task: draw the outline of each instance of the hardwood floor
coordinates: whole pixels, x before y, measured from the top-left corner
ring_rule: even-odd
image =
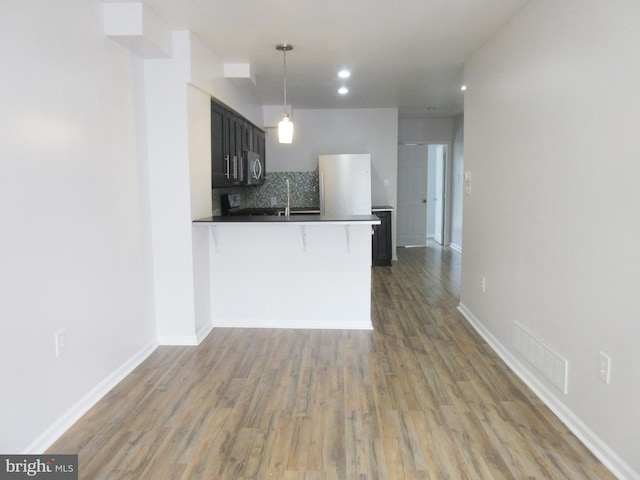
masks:
[[[459,253],[436,246],[398,250],[399,260],[393,267],[374,267],[372,308],[375,331],[215,329],[200,347],[160,347],[49,449],[53,453],[79,453],[80,479],[306,479],[610,479],[615,478],[514,375],[457,312],[460,266]]]

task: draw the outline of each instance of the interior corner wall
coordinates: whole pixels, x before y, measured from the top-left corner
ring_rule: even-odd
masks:
[[[450,245],[455,248],[462,249],[463,200],[464,158],[464,117],[461,115],[454,118],[453,130],[452,159],[451,166],[452,170],[450,178],[451,182],[451,193],[450,197],[451,201],[451,216]]]
[[[0,453],[40,453],[95,401],[156,347],[156,336],[153,316],[152,271],[144,172],[138,162],[137,123],[133,91],[139,71],[129,52],[102,34],[102,2],[95,0],[60,0],[53,2],[25,0],[2,3],[0,54],[11,72],[0,77],[2,104],[0,111],[0,198],[2,209],[0,244],[0,356],[3,382],[0,413]],[[53,333],[64,329],[65,352],[57,357]]]
[[[190,40],[188,31],[172,31],[173,57],[166,59],[148,59],[144,61],[147,148],[151,209],[151,224],[154,262],[154,278],[157,332],[160,344],[195,344],[194,274],[193,269],[191,223],[191,203],[188,122],[188,103],[187,86],[190,69]]]
[[[262,106],[257,97],[255,86],[249,79],[230,79],[224,77],[224,68],[223,59],[203,43],[196,34],[190,33],[191,63],[190,82],[198,88],[214,97],[239,113],[259,127],[263,126],[263,119]]]
[[[569,0],[554,2],[533,0],[465,63],[465,170],[471,171],[471,196],[464,197],[461,303],[500,351],[513,359],[521,374],[540,386],[546,401],[620,478],[640,478],[640,424],[638,367],[640,360],[637,295],[640,290],[640,224],[637,220],[640,209],[637,181],[640,176],[640,97],[635,93],[640,82],[640,63],[638,59],[640,4],[636,1]],[[515,351],[511,341],[514,320],[523,325],[569,362],[568,394],[559,391]],[[611,382],[607,384],[598,377],[598,358],[600,350],[611,357]],[[480,290],[480,276],[486,277],[486,294]]]

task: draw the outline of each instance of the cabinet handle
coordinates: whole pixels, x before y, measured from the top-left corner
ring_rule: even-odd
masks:
[[[262,165],[259,159],[254,163],[254,169],[253,175],[256,180],[260,179],[260,178],[262,174]]]
[[[237,156],[235,156],[233,157],[234,167],[234,175],[233,173],[234,179],[237,179],[238,170],[237,167],[238,163],[237,160]]]
[[[230,156],[228,155],[225,156],[226,166],[226,170],[225,175],[228,180],[230,177]]]
[[[319,187],[320,191],[319,195],[321,200],[320,211],[321,215],[324,215],[326,211],[325,206],[325,200],[324,183],[324,179],[323,172],[320,172],[319,179]]]

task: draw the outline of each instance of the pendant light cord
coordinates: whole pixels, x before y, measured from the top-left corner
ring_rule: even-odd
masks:
[[[284,112],[285,116],[287,114],[287,110],[286,108],[287,104],[286,91],[287,78],[286,71],[286,49],[283,49],[283,79],[284,101]]]

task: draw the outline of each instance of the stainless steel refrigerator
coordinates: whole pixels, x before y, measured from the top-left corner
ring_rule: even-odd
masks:
[[[320,211],[322,215],[338,216],[343,215],[371,215],[371,163],[370,154],[341,154],[337,155],[319,155],[319,164]]]

